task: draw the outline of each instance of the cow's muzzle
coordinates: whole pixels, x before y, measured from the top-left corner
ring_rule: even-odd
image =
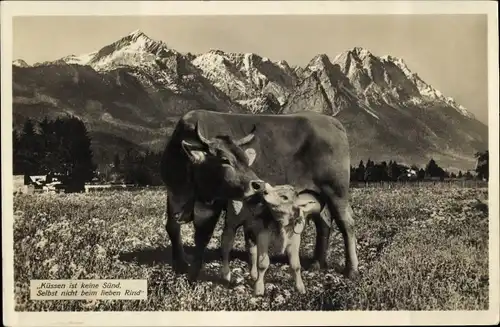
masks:
[[[264,181],[260,180],[254,180],[250,182],[250,185],[253,191],[258,192],[264,191],[266,184]]]

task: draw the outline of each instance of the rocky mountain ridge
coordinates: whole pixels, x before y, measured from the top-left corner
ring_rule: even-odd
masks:
[[[477,121],[471,113],[453,99],[442,94],[410,69],[403,60],[392,56],[376,56],[366,49],[356,47],[340,53],[332,60],[325,54],[316,55],[305,67],[292,67],[285,60],[277,61],[251,53],[230,53],[215,49],[198,55],[181,53],[167,46],[166,42],[153,40],[140,31],[135,31],[113,43],[85,55],[69,55],[54,61],[35,64],[30,66],[20,59],[13,62],[14,124],[18,127],[27,117],[36,118],[46,115],[74,114],[87,122],[95,140],[98,161],[105,161],[109,159],[105,154],[113,147],[119,150],[133,146],[143,149],[161,150],[177,119],[185,112],[198,108],[227,112],[284,114],[304,110],[311,110],[338,117],[348,129],[353,163],[369,157],[375,160],[399,160],[403,162],[423,164],[432,156],[447,166],[463,169],[472,169],[474,152],[487,148],[487,126]]]

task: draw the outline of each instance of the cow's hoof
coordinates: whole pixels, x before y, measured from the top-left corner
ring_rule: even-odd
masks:
[[[173,265],[174,271],[178,274],[185,274],[189,272],[189,264],[186,262],[188,261],[178,261],[180,262],[175,262]]]
[[[222,270],[221,271],[221,276],[224,281],[229,284],[231,281],[231,273],[230,271],[226,272]]]
[[[318,271],[323,269],[327,269],[328,267],[326,263],[326,262],[321,263],[320,261],[316,260],[312,262],[308,270],[313,271]]]
[[[198,270],[190,270],[188,274],[188,281],[191,283],[195,283],[199,278],[201,272]]]

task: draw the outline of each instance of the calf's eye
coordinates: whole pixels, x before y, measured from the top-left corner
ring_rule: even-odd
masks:
[[[284,195],[282,195],[281,198],[286,201],[288,200],[288,197]]]

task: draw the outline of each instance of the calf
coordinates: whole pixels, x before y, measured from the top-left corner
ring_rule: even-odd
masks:
[[[254,199],[241,208],[237,203],[228,209],[225,226],[222,236],[222,275],[225,280],[230,281],[229,256],[237,228],[243,225],[244,229],[246,245],[250,258],[250,274],[255,283],[254,289],[255,295],[262,295],[264,291],[264,277],[269,265],[269,257],[268,252],[271,227],[277,228],[280,241],[280,254],[287,253],[290,265],[295,282],[295,286],[298,292],[305,293],[305,288],[301,276],[301,268],[299,254],[301,235],[307,219],[313,215],[318,215],[323,207],[317,195],[312,192],[305,191],[298,193],[291,185],[279,185],[272,188],[268,183],[262,199]]]

